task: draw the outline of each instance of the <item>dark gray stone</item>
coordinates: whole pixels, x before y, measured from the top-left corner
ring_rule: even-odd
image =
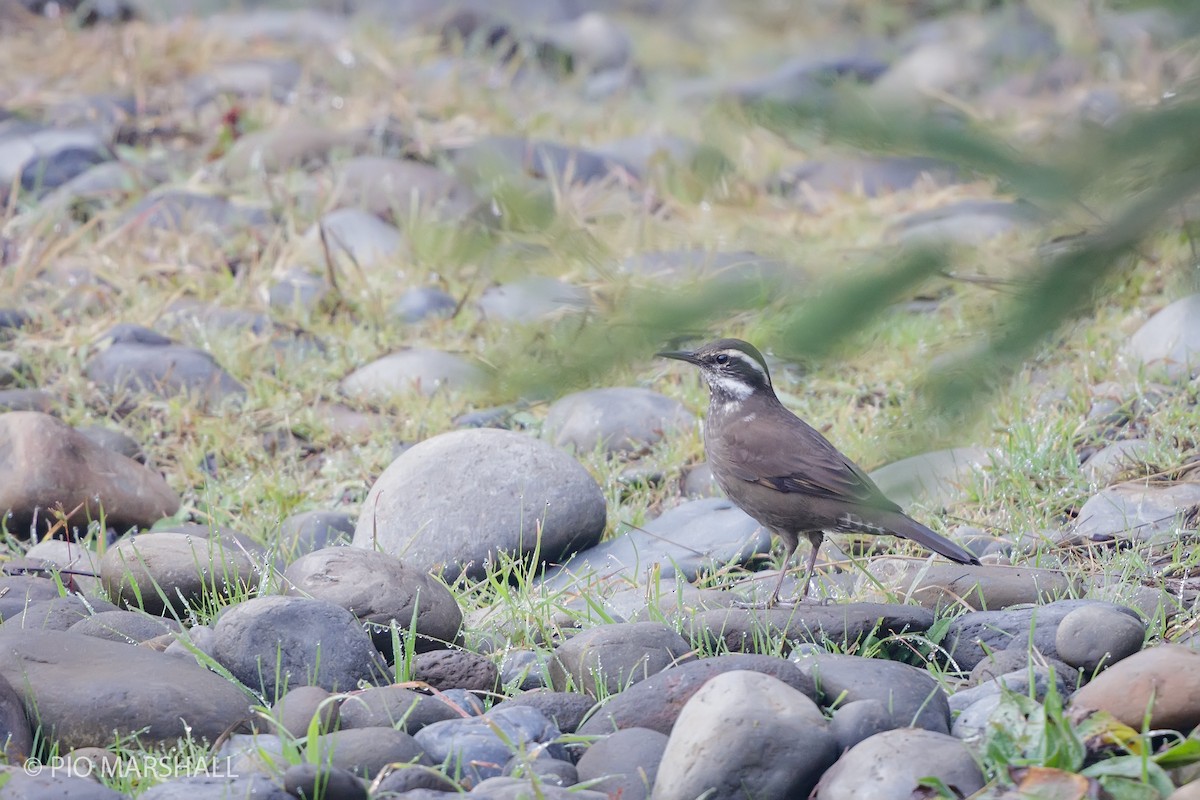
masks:
[[[4,630],[18,629],[60,631],[66,631],[78,622],[99,613],[118,610],[116,606],[98,598],[85,598],[75,593],[64,596],[55,596],[50,599],[29,603],[23,612],[6,619],[0,628]]]
[[[69,631],[129,644],[136,644],[165,634],[180,631],[181,627],[177,621],[126,610],[112,610],[99,613],[81,620],[70,627]]]
[[[23,698],[4,677],[0,677],[0,743],[1,747],[0,751],[9,763],[18,763],[33,754],[33,732],[27,717]]]
[[[1039,652],[1031,651],[1027,645],[1018,641],[1007,649],[989,652],[970,672],[968,681],[969,685],[979,685],[987,683],[1003,675],[1016,671],[1042,666],[1053,670],[1056,676],[1062,679],[1068,687],[1075,687],[1080,679],[1078,671],[1056,657]]]
[[[1090,600],[1062,600],[1041,606],[1000,610],[971,612],[958,617],[950,623],[942,642],[961,671],[969,671],[985,658],[987,652],[996,652],[1010,648],[1023,649],[1030,645],[1044,655],[1057,659],[1055,644],[1057,627],[1066,614],[1079,607],[1089,604],[1100,604],[1138,619],[1136,612],[1114,604]]]
[[[30,123],[7,123],[0,126],[0,186],[4,187],[4,197],[15,182],[22,192],[38,197],[63,184],[98,164],[112,160],[112,154],[96,128],[76,128],[44,127]]]
[[[732,800],[738,797],[806,797],[838,755],[837,744],[819,707],[807,695],[768,675],[749,671],[733,671],[714,676],[685,704],[670,735],[657,772],[652,795],[657,800],[689,800],[702,796]]]
[[[904,728],[882,732],[870,737],[849,750],[823,775],[817,788],[817,795],[824,800],[848,800],[866,797],[881,800],[908,800],[921,790],[918,782],[929,776],[938,778],[947,786],[964,796],[969,796],[983,787],[984,777],[970,750],[959,740],[944,734],[916,728]]]
[[[402,644],[411,634],[415,636],[413,644],[417,652],[444,648],[457,641],[462,623],[462,613],[454,596],[445,586],[424,572],[411,568],[387,553],[350,546],[325,548],[302,556],[288,566],[284,573],[290,594],[326,600],[347,609],[365,624],[377,649],[394,659],[403,657],[403,653],[391,653],[393,623]]]
[[[691,645],[672,628],[657,621],[601,625],[579,632],[558,646],[550,663],[551,680],[555,688],[565,692],[572,683],[575,690],[599,698],[620,692],[629,686],[691,657]]]
[[[16,766],[0,766],[0,776],[3,776],[3,785],[0,789],[0,797],[4,800],[126,800],[126,796],[92,779],[62,774],[53,774],[48,770],[36,775]]]
[[[577,773],[581,782],[593,782],[591,789],[624,800],[646,800],[650,795],[669,737],[662,732],[641,728],[627,728],[610,734],[594,742],[581,757],[577,765]]]
[[[282,778],[285,791],[299,800],[367,800],[369,795],[365,783],[351,771],[331,766],[308,763],[300,763],[289,766],[284,772]]]
[[[426,683],[438,690],[459,689],[492,693],[499,688],[499,671],[493,662],[486,657],[466,650],[451,649],[419,653],[413,657],[411,665],[412,678]]]
[[[7,412],[38,412],[47,414],[53,411],[57,404],[54,397],[48,393],[38,389],[0,389],[0,413]]]
[[[364,690],[350,695],[342,705],[339,715],[342,726],[347,729],[379,727],[393,727],[414,735],[425,726],[445,720],[457,719],[461,716],[452,706],[435,696],[424,695],[400,686],[384,686]]]
[[[883,731],[895,729],[897,726],[890,709],[882,700],[871,698],[849,701],[835,708],[831,722],[831,731],[835,738],[839,752],[843,752],[867,738]]]
[[[565,734],[574,733],[590,710],[595,706],[595,700],[586,694],[571,692],[561,692],[545,689],[534,689],[522,693],[496,704],[493,708],[505,708],[515,706],[530,706],[539,711],[559,728]]]
[[[1161,485],[1132,483],[1105,488],[1087,500],[1079,510],[1072,532],[1079,536],[1099,541],[1116,538],[1145,543],[1172,542],[1177,535],[1180,523],[1200,502],[1200,486],[1193,483],[1182,483]]]
[[[0,621],[6,621],[23,613],[27,607],[40,601],[48,601],[60,597],[60,591],[57,583],[48,577],[29,575],[7,575],[0,578]]]
[[[362,681],[383,680],[387,674],[385,662],[350,611],[327,601],[295,597],[267,596],[252,599],[226,609],[216,623],[213,656],[245,685],[260,693],[270,702],[287,690],[302,685],[317,685],[332,691],[353,689]]]
[[[950,242],[975,246],[995,237],[1032,228],[1041,214],[1030,205],[992,200],[962,200],[937,208],[913,213],[898,221],[892,229],[899,242],[909,244],[929,242]]]
[[[562,734],[549,720],[534,708],[517,706],[490,712],[482,717],[473,717],[443,721],[426,726],[416,734],[416,739],[435,763],[447,764],[447,774],[464,776],[474,783],[501,775],[502,767],[515,752],[541,745],[554,757],[566,757],[561,745],[552,743]]]
[[[204,537],[172,532],[153,532],[123,538],[108,549],[100,562],[99,573],[108,595],[127,607],[158,615],[187,616],[190,608],[211,601],[219,601],[244,594],[257,586],[262,568],[236,541],[219,537]]]
[[[322,733],[337,729],[340,719],[340,710],[345,702],[319,686],[300,686],[290,690],[275,702],[271,709],[271,720],[275,729],[295,739],[306,737],[313,720],[317,719],[317,730]],[[361,695],[356,694],[345,698],[352,701]]]
[[[787,169],[772,179],[771,188],[775,191],[804,198],[806,190],[821,193],[852,193],[861,191],[864,196],[871,197],[911,189],[924,179],[932,185],[946,185],[958,182],[954,166],[938,159],[925,157],[886,156],[882,157],[858,156],[820,161],[805,162]]]
[[[173,779],[148,788],[140,797],[150,800],[297,800],[268,776],[255,773],[237,776],[201,775]]]
[[[380,779],[376,785],[375,797],[385,797],[391,795],[402,795],[407,798],[423,797],[418,793],[424,790],[430,793],[430,797],[441,800],[449,795],[441,794],[461,791],[462,787],[437,769],[420,765],[406,765],[396,768]]]
[[[903,663],[855,656],[821,653],[796,658],[798,668],[813,680],[819,692],[821,704],[830,705],[839,699],[845,703],[869,699],[879,700],[888,710],[893,728],[916,727],[947,734],[950,727],[950,712],[947,695],[927,671]]]
[[[172,744],[187,735],[211,741],[250,716],[251,699],[232,683],[200,666],[148,649],[69,632],[11,629],[6,624],[0,631],[0,675],[22,694],[28,714],[36,714],[49,740],[56,743],[61,753],[76,747],[109,746],[115,737],[138,735],[140,742]]]
[[[319,759],[318,763],[344,770],[369,780],[390,764],[406,764],[411,763],[431,766],[432,762],[413,736],[389,727],[341,730],[321,735],[315,742]]]
[[[1074,609],[1062,617],[1055,634],[1055,649],[1062,660],[1089,677],[1100,669],[1105,668],[1141,650],[1146,638],[1146,626],[1141,620],[1124,611],[1101,605],[1089,605]]]
[[[531,779],[549,786],[558,787],[574,786],[580,781],[574,763],[550,757],[543,751],[539,750],[532,754],[515,754],[503,767],[502,776]]]
[[[579,735],[601,735],[625,728],[642,727],[669,735],[684,704],[708,681],[716,675],[735,670],[760,672],[775,677],[814,700],[819,696],[813,680],[787,659],[767,655],[732,654],[707,658],[666,669],[609,698],[578,730]]]
[[[404,236],[398,229],[368,212],[353,208],[342,208],[327,213],[320,220],[312,236],[316,238],[323,234],[326,245],[334,259],[350,261],[354,268],[372,270],[393,262],[402,254],[405,248]]]
[[[278,547],[290,560],[329,547],[349,544],[354,532],[354,519],[351,515],[341,512],[316,510],[294,514],[284,519],[281,525],[278,540]]]
[[[96,425],[77,427],[78,432],[94,443],[141,463],[145,464],[145,455],[139,442],[134,439],[123,431]]]
[[[559,560],[578,549],[596,544],[604,530],[606,513],[604,496],[592,476],[568,454],[532,437],[509,431],[481,429],[450,432],[436,436],[405,451],[377,480],[364,503],[353,544],[399,555],[410,568],[426,571],[441,570],[447,581],[464,574],[476,580],[503,554],[526,560],[536,554],[545,560]]]
[[[549,658],[541,653],[530,650],[510,650],[503,657],[500,666],[500,680],[501,684],[525,691],[547,687],[549,683]]]
[[[159,231],[211,237],[215,241],[230,240],[272,223],[270,215],[263,209],[236,205],[221,197],[180,190],[169,189],[148,195],[131,208],[124,216],[120,224],[132,232],[147,231]]]
[[[246,392],[244,387],[224,370],[208,352],[172,342],[155,334],[152,341],[143,341],[146,337],[127,338],[122,331],[122,338],[114,341],[89,359],[84,368],[85,375],[105,390],[114,402],[122,404],[141,394],[165,398],[187,395],[207,405],[243,397]]]
[[[688,622],[689,636],[693,642],[720,643],[733,652],[751,651],[761,642],[781,636],[790,642],[831,642],[843,648],[872,636],[927,631],[934,621],[933,612],[916,606],[868,603],[849,603],[841,605],[822,605],[803,603],[793,608],[753,609],[737,608],[720,608],[696,612]]]

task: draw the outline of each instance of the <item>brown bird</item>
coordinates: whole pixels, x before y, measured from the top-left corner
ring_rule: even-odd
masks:
[[[980,564],[974,555],[907,516],[897,504],[889,500],[862,469],[835,448],[824,436],[786,408],[776,397],[764,358],[754,346],[737,339],[720,339],[690,351],[666,351],[656,354],[697,365],[710,389],[710,404],[704,427],[705,451],[715,479],[730,500],[784,542],[789,562],[804,534],[811,543],[801,598],[807,595],[824,532],[887,534],[909,539],[960,564]],[[768,605],[777,603],[785,571],[781,572]]]

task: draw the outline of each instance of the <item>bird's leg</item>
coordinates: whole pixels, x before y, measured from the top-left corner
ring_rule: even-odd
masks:
[[[812,545],[807,559],[805,576],[800,595],[800,599],[805,599],[810,589],[810,585],[815,573],[816,562],[819,549],[823,542],[824,534],[820,531],[806,533],[806,535]]]
[[[785,558],[779,572],[779,577],[767,602],[766,607],[771,608],[779,604],[780,598],[780,591],[786,574],[787,568],[791,561],[798,547],[799,541],[798,537],[788,536],[781,536],[785,546]]]

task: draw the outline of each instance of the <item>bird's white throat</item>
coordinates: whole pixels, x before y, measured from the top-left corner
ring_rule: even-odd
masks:
[[[754,390],[752,386],[735,378],[721,374],[711,374],[706,376],[713,394],[730,403],[739,403],[750,397]]]

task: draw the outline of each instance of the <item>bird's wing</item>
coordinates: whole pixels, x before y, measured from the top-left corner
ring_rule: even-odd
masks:
[[[742,480],[760,484],[781,492],[807,494],[879,509],[901,511],[900,507],[886,497],[865,472],[840,452],[817,431],[797,418],[801,425],[765,432],[762,427],[746,426],[726,432],[726,446],[722,448],[723,461],[730,474]]]

